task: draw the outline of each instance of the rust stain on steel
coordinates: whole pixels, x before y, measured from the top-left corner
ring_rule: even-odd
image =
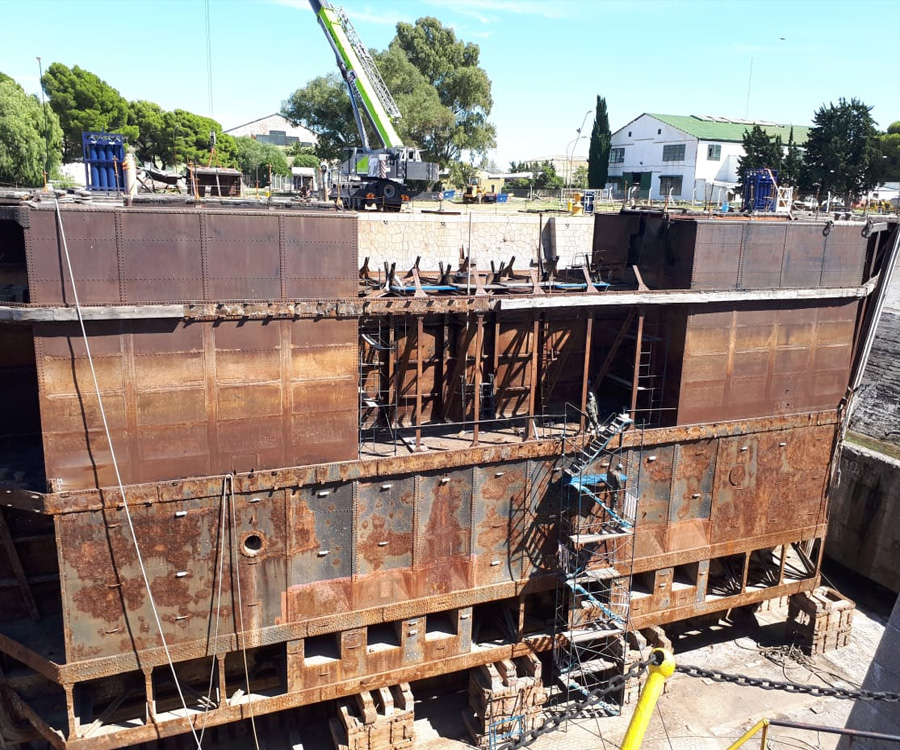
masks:
[[[288,511],[287,586],[281,619],[290,622],[306,619],[318,612],[345,612],[351,610],[352,538],[353,530],[352,519],[353,495],[351,484],[304,488],[287,493]]]
[[[690,443],[680,443],[675,446],[675,461],[666,540],[667,550],[678,550],[704,546],[709,543],[709,527],[712,502],[713,482],[717,453],[718,441],[704,440]]]
[[[357,454],[357,337],[355,321],[262,321],[183,324],[157,321],[89,323],[95,367],[124,484],[131,484],[236,470],[248,471],[355,458]],[[46,325],[34,339],[38,365],[46,475],[53,489],[82,489],[114,485],[116,481],[80,333],[75,323]]]
[[[508,463],[487,467],[475,467],[475,496],[473,506],[473,557],[475,573],[475,584],[480,585],[519,578],[521,574],[521,559],[514,551],[519,549],[525,534],[526,480],[526,465],[522,463]]]
[[[718,419],[741,420],[773,414],[834,409],[843,397],[849,372],[857,305],[841,301],[796,303],[789,311],[770,305],[742,306],[736,309],[692,311],[688,318],[678,417],[680,423],[709,422]]]
[[[536,440],[523,443],[473,448],[464,452],[432,452],[403,456],[338,462],[235,474],[236,489],[243,492],[288,487],[312,486],[320,483],[411,474],[438,469],[450,469],[473,464],[486,464],[519,459],[543,459],[558,454],[560,446],[557,440]],[[837,411],[830,409],[825,411],[764,417],[731,422],[716,422],[646,430],[643,437],[645,448],[668,443],[790,429],[799,427],[835,425],[837,418]],[[103,493],[116,496],[118,492],[107,488],[103,490],[60,491],[47,493],[12,491],[5,497],[10,506],[48,514],[59,514],[104,508]],[[221,477],[203,477],[129,486],[129,496],[137,493],[143,502],[172,502],[179,499],[214,496],[221,491]],[[641,443],[638,433],[625,432],[623,440],[626,447]]]
[[[355,609],[364,608],[408,599],[412,596],[414,528],[415,480],[411,477],[394,477],[390,481],[373,483],[359,482],[356,529],[356,562],[354,567],[353,598]]]
[[[639,496],[635,529],[635,556],[642,556],[658,554],[666,549],[666,532],[669,510],[669,500],[674,458],[674,445],[657,446],[641,455],[638,451],[629,451],[627,466],[629,483],[639,483]]]
[[[416,549],[415,557],[417,597],[469,588],[470,544],[472,501],[472,468],[438,473],[431,473],[421,477],[417,509]]]

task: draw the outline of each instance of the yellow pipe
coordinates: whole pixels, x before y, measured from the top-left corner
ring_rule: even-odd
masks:
[[[761,748],[764,748],[769,724],[769,719],[763,718],[752,727],[739,739],[731,745],[729,746],[728,750],[735,750],[743,745],[762,729]]]
[[[620,750],[639,750],[647,727],[665,682],[673,674],[675,667],[675,661],[673,655],[668,651],[657,648],[652,651],[650,656],[649,675],[639,698],[629,726],[621,745]]]

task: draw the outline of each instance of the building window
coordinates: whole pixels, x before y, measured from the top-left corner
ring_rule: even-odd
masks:
[[[660,135],[661,135],[661,129],[658,129],[657,134]]]
[[[680,175],[676,175],[672,176],[660,176],[660,195],[663,197],[668,197],[670,190],[673,196],[680,196],[682,193],[682,183],[683,177]]]
[[[631,137],[632,135],[632,131],[628,131],[628,137]]]
[[[621,147],[614,147],[610,149],[609,163],[614,164],[619,164],[624,163],[625,148]]]
[[[676,144],[672,145],[664,145],[663,150],[662,161],[667,162],[684,161],[685,157],[685,144]]]
[[[717,161],[721,160],[721,145],[717,144],[709,144],[708,149],[707,156],[708,160]]]

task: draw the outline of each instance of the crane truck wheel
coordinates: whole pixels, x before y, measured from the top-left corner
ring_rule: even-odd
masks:
[[[399,195],[399,191],[398,186],[389,182],[383,184],[382,192],[383,196],[386,200],[393,200],[397,199]]]

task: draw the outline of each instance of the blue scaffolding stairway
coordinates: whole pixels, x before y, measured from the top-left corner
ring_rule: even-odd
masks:
[[[556,655],[557,675],[568,699],[585,697],[624,670],[630,594],[631,562],[637,498],[627,487],[629,478],[624,472],[623,459],[619,454],[621,444],[613,441],[634,424],[629,415],[623,412],[610,417],[596,428],[590,438],[564,467],[563,500],[561,508],[561,583],[557,601],[561,640]],[[609,714],[618,713],[617,695],[597,703],[597,708]]]

